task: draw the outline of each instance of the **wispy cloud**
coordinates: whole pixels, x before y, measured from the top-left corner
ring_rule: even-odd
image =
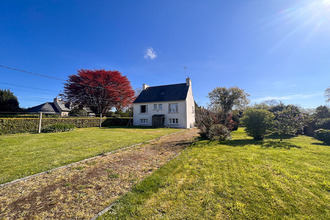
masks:
[[[256,102],[261,102],[269,100],[286,100],[301,99],[305,99],[317,96],[320,96],[324,94],[320,92],[317,93],[301,94],[297,94],[285,96],[268,96],[260,98],[254,99],[251,101]]]
[[[157,56],[156,51],[151,47],[150,47],[146,49],[144,53],[144,59],[148,59],[146,60],[150,59],[152,60],[156,58]]]

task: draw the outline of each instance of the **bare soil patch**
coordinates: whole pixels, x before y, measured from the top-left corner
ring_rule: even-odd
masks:
[[[131,148],[91,160],[79,163],[57,170],[0,187],[0,219],[68,219],[90,219],[133,187],[137,183],[149,175],[155,170],[159,168],[192,143],[197,135],[197,129],[191,129],[171,135],[163,137],[150,143]]]

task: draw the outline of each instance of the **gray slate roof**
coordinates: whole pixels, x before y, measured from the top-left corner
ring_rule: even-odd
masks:
[[[60,107],[61,111],[67,111],[69,112],[70,110],[69,105],[70,107],[70,103],[68,102],[63,101],[57,98],[56,99],[55,97],[54,102],[57,102],[58,106]]]
[[[44,103],[40,105],[32,107],[27,109],[28,112],[40,112],[52,114],[59,113],[59,112],[55,106],[54,103],[49,102],[45,102],[47,103]]]
[[[189,87],[186,83],[181,83],[183,84],[178,84],[159,86],[149,87],[142,91],[140,94],[133,103],[137,103],[156,102],[175,101],[179,101],[187,99],[186,98]]]

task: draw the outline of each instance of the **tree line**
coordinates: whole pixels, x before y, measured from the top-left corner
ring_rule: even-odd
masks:
[[[237,129],[239,125],[244,126],[247,134],[257,140],[262,140],[268,135],[275,134],[279,136],[281,141],[286,136],[301,134],[305,134],[310,136],[314,136],[325,143],[329,143],[330,137],[330,111],[328,107],[324,106],[320,106],[316,108],[315,113],[311,114],[306,113],[302,108],[294,105],[286,105],[283,103],[274,101],[257,104],[248,107],[249,102],[247,93],[243,90],[237,87],[227,88],[223,87],[219,87],[212,90],[208,95],[211,104],[207,107],[200,107],[196,108],[196,123],[200,130],[200,135],[204,138],[212,140],[218,140],[222,141],[231,139],[230,132]],[[325,92],[326,101],[330,102],[330,87]]]

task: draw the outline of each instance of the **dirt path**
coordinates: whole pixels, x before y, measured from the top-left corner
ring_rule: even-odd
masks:
[[[0,219],[90,219],[128,191],[133,186],[149,175],[192,143],[197,134],[197,129],[191,129],[168,136],[159,139],[148,144],[141,145],[101,157],[85,162],[79,163],[72,166],[60,169],[24,180],[0,187]]]

